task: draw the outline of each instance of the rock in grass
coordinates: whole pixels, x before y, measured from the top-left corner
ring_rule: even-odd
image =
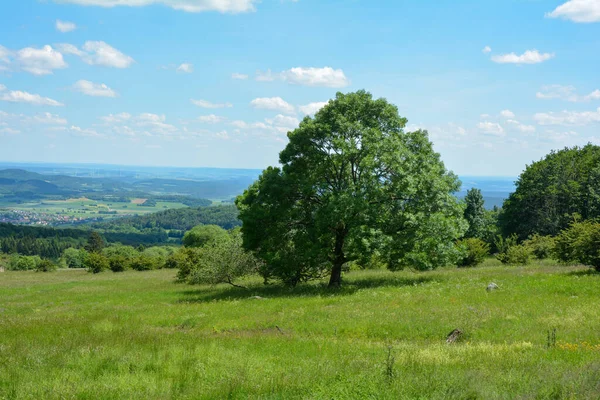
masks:
[[[264,300],[266,299],[260,296],[253,296],[251,297],[249,298],[251,299],[260,300]]]
[[[451,344],[457,342],[461,338],[463,334],[462,330],[458,329],[454,329],[453,331],[448,334],[446,342],[449,344]]]
[[[496,283],[493,283],[493,282],[489,284],[486,289],[488,292],[493,291],[499,289],[498,285],[494,284]]]

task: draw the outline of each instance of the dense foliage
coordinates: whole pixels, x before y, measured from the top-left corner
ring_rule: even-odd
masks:
[[[585,220],[600,217],[600,147],[589,144],[583,147],[574,147],[552,152],[543,159],[528,166],[518,179],[516,191],[505,201],[500,218],[500,225],[505,236],[516,234],[523,240],[536,233],[543,235],[556,235],[563,229],[567,228],[574,217],[578,216]]]
[[[242,277],[259,272],[261,264],[252,254],[244,250],[242,246],[242,237],[239,228],[229,232],[225,232],[225,236],[219,235],[212,237],[210,241],[205,241],[202,245],[183,249],[172,255],[167,263],[178,268],[178,280],[192,284],[208,284],[215,285],[221,283],[226,283],[234,286],[238,286],[234,281]]]
[[[453,242],[465,232],[463,210],[452,193],[457,191],[460,185],[456,176],[447,172],[424,131],[404,132],[406,119],[399,117],[397,108],[383,99],[374,100],[368,92],[360,91],[348,94],[339,94],[312,118],[306,117],[297,129],[288,134],[289,143],[280,154],[281,168],[268,167],[254,184],[236,201],[243,224],[244,246],[265,262],[265,273],[291,285],[329,273],[331,286],[340,286],[343,265],[351,260],[364,259],[377,252],[390,269],[396,270],[408,266],[423,270],[432,269],[454,261],[458,255]]]
[[[498,236],[495,245],[498,251],[496,254],[496,258],[504,264],[515,265],[525,265],[529,264],[531,256],[531,252],[530,248],[523,244],[518,244],[518,239],[516,235],[512,235],[504,239],[502,236]]]
[[[474,267],[482,263],[489,254],[490,252],[490,245],[478,238],[467,238],[458,242],[457,245],[462,251],[462,255],[457,262],[457,266],[462,267]]]
[[[172,209],[145,215],[119,219],[98,223],[91,225],[95,228],[113,232],[127,232],[138,233],[150,231],[154,229],[167,230],[187,231],[198,225],[217,225],[225,229],[230,229],[242,225],[238,218],[238,212],[235,206],[231,205],[224,205],[224,206]]]
[[[574,262],[583,264],[594,268],[600,272],[600,223],[592,221],[583,221],[573,223],[556,238],[555,253],[556,257],[561,261],[568,263]]]
[[[228,235],[227,231],[216,225],[199,225],[184,234],[183,243],[186,247],[202,247],[208,244],[214,244],[227,239]]]

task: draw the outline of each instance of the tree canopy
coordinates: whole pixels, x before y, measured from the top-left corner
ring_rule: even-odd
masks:
[[[183,244],[187,247],[202,247],[208,244],[212,244],[224,240],[228,240],[228,234],[226,230],[216,225],[200,225],[195,227],[186,233],[183,238]]]
[[[239,209],[245,248],[252,251],[265,262],[264,271],[266,275],[276,277],[291,285],[326,274],[330,275],[330,286],[340,286],[343,265],[350,261],[364,262],[376,254],[392,271],[408,266],[422,270],[432,269],[452,260],[457,255],[453,242],[466,231],[462,208],[453,194],[461,187],[457,177],[446,170],[438,154],[434,152],[426,131],[405,132],[406,119],[399,116],[397,108],[383,99],[374,100],[368,92],[360,91],[348,94],[339,94],[313,117],[306,117],[297,129],[288,133],[289,143],[280,154],[281,168],[268,167],[259,178],[236,202]]]
[[[583,147],[566,148],[559,151],[553,151],[543,159],[526,167],[516,183],[516,190],[504,203],[499,222],[504,235],[517,234],[520,239],[525,239],[535,233],[543,235],[557,235],[561,230],[566,229],[575,217],[586,220],[600,217],[600,147],[589,144]]]

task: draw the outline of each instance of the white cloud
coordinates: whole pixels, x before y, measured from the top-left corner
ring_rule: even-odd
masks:
[[[210,124],[214,124],[222,122],[226,120],[226,118],[221,116],[213,115],[215,114],[209,114],[211,115],[207,115],[201,116],[197,119],[201,122]]]
[[[62,54],[51,47],[51,46],[47,45],[40,49],[30,47],[24,48],[16,52],[16,61],[21,69],[35,75],[45,75],[52,74],[53,70],[66,68],[68,66],[64,60]]]
[[[223,130],[223,131],[216,133],[215,136],[220,139],[227,140],[231,139],[227,131]]]
[[[116,7],[114,6],[129,6],[136,7],[152,5],[161,5],[187,12],[199,12],[214,11],[224,13],[237,13],[250,12],[255,10],[255,5],[259,0],[54,0],[54,2],[75,4],[87,6]]]
[[[85,53],[72,44],[66,43],[60,43],[55,45],[55,46],[61,53],[65,54],[69,54],[78,56],[82,57]]]
[[[177,67],[176,71],[180,73],[192,73],[194,70],[194,68],[192,64],[190,63],[184,63]]]
[[[14,91],[4,92],[4,90],[0,96],[0,101],[4,101],[18,103],[28,103],[34,105],[59,106],[63,106],[64,104],[52,99],[40,96],[39,94],[31,94],[27,92],[21,91]]]
[[[536,131],[536,130],[535,126],[529,125],[520,124],[516,127],[522,132],[527,133],[532,133]]]
[[[3,127],[5,128],[0,128],[0,134],[5,134],[16,135],[21,133],[21,131],[8,127]]]
[[[202,108],[214,109],[223,108],[230,108],[234,106],[230,103],[214,103],[204,100],[200,100],[190,99],[191,102],[195,105]]]
[[[299,126],[300,122],[297,118],[279,114],[271,119],[264,119],[268,124],[282,129],[286,132],[294,129]]]
[[[570,20],[579,23],[585,23],[600,22],[600,2],[596,0],[571,0],[559,6],[553,11],[545,15],[551,18],[560,18]]]
[[[77,27],[75,23],[66,21],[56,20],[56,22],[55,26],[57,30],[63,33],[74,31]]]
[[[153,135],[166,136],[175,135],[180,129],[166,122],[166,116],[150,113],[144,113],[134,116],[128,113],[120,113],[118,114],[111,114],[100,118],[104,123],[108,127],[115,133],[128,136],[155,136]]]
[[[280,97],[273,97],[271,98],[257,98],[251,101],[250,104],[253,107],[259,109],[273,110],[283,112],[289,114],[295,113],[295,107],[285,101]]]
[[[510,119],[515,117],[515,115],[512,111],[508,110],[504,110],[500,113],[502,117]]]
[[[250,77],[246,74],[237,73],[233,73],[231,76],[232,79],[239,80],[245,80],[249,78]]]
[[[301,112],[306,115],[313,115],[317,112],[322,108],[328,104],[328,102],[314,102],[299,107],[300,112]]]
[[[485,46],[482,50],[483,53],[486,54],[490,53],[492,50],[490,46]]]
[[[6,90],[6,86],[5,86],[1,84],[0,85],[0,92]]]
[[[100,134],[96,131],[92,129],[84,129],[78,126],[71,126],[68,130],[72,133],[77,136],[88,137],[102,137],[105,135]]]
[[[311,67],[295,67],[277,74],[273,74],[270,69],[265,72],[257,71],[255,80],[260,81],[272,81],[278,79],[293,84],[317,87],[323,87],[340,88],[348,86],[350,83],[342,69],[334,69],[330,67],[317,68]]]
[[[115,91],[104,84],[99,84],[95,83],[85,80],[78,80],[73,86],[74,89],[86,95],[96,97],[109,97],[113,98],[119,96]]]
[[[555,56],[554,53],[541,53],[537,50],[526,50],[522,55],[518,55],[514,53],[506,54],[502,55],[492,56],[492,61],[497,63],[504,64],[535,64],[543,62],[549,60]]]
[[[121,113],[117,114],[111,114],[107,116],[101,117],[99,118],[102,120],[107,123],[119,123],[127,121],[131,119],[131,114],[127,113]]]
[[[540,125],[560,125],[567,126],[586,125],[600,122],[600,107],[595,111],[577,112],[573,111],[569,111],[542,113],[536,113],[534,116],[534,120]]]
[[[593,91],[587,95],[581,96],[576,93],[576,88],[572,86],[552,85],[547,85],[542,87],[540,91],[535,94],[538,99],[558,99],[565,100],[571,102],[587,102],[595,100],[600,100],[600,90]]]
[[[118,68],[127,68],[134,63],[134,59],[129,56],[124,54],[106,43],[102,41],[86,41],[82,49],[86,52],[82,56],[82,60],[91,65],[97,65]]]
[[[496,136],[503,136],[505,135],[503,127],[500,124],[496,123],[489,122],[485,121],[487,122],[481,122],[477,125],[479,129],[483,131],[484,133]]]
[[[55,125],[65,125],[67,124],[67,120],[57,115],[46,112],[41,114],[37,115],[32,118],[33,122],[44,124]]]

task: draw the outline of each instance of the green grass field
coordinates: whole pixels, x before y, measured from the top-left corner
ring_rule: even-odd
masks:
[[[347,273],[344,288],[331,292],[320,283],[304,285],[292,290],[276,286],[266,287],[251,279],[249,291],[225,286],[193,287],[174,283],[175,270],[92,274],[75,270],[52,273],[16,272],[0,273],[0,398],[65,399],[186,398],[190,399],[251,398],[286,399],[390,399],[409,398],[432,399],[561,399],[600,399],[600,276],[580,267],[561,267],[545,263],[528,267],[491,266],[467,270],[445,269],[427,273],[370,271]],[[466,333],[461,343],[445,344],[446,335],[457,327]],[[487,293],[486,286],[493,280],[501,289]],[[556,344],[548,340],[548,331],[556,329]]]

